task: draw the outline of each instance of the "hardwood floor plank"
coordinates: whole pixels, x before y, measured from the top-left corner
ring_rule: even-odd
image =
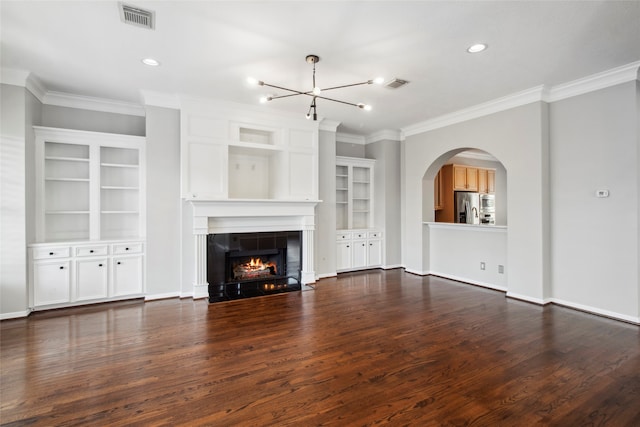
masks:
[[[0,422],[4,425],[154,425],[277,426],[470,425],[587,425],[640,426],[640,327],[556,306],[543,307],[505,298],[505,294],[439,278],[410,275],[398,270],[348,273],[317,283],[316,290],[208,305],[205,300],[168,300],[120,303],[36,313],[27,318],[0,322],[1,368]]]

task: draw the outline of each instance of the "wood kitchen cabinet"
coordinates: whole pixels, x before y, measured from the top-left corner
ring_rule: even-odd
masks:
[[[478,169],[474,167],[462,166],[456,165],[452,165],[453,169],[453,187],[455,191],[478,191]]]
[[[455,222],[455,191],[466,191],[493,194],[495,191],[495,170],[470,166],[449,164],[442,167],[434,180],[434,199],[435,221],[453,223]]]

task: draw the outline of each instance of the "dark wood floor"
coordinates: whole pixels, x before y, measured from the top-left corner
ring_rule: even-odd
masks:
[[[534,426],[640,426],[640,327],[556,306],[542,307],[507,298],[501,293],[434,277],[417,277],[398,270],[373,270],[319,281],[316,290],[208,305],[205,300],[175,299],[144,303],[133,302],[36,313],[28,318],[1,322],[1,422],[7,425],[150,425],[281,426],[353,425]]]

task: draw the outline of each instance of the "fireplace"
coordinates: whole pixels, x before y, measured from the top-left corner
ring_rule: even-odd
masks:
[[[301,231],[286,231],[279,232],[237,233],[209,234],[207,238],[207,278],[210,302],[217,302],[301,290]]]

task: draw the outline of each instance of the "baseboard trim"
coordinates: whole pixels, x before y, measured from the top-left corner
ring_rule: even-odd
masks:
[[[532,303],[538,305],[543,305],[541,306],[548,304],[550,301],[532,297],[525,295],[507,291],[506,296],[509,298],[520,300],[526,302]]]
[[[556,298],[549,298],[548,302],[568,308],[608,318],[619,321],[622,321],[636,325],[640,325],[640,317],[636,317],[601,309],[594,307],[571,302]]]
[[[478,281],[453,275],[445,274],[437,272],[429,272],[429,275],[431,275],[448,279],[485,288],[502,292],[507,292],[507,288],[489,283],[483,282]]]
[[[331,273],[318,274],[316,277],[316,281],[317,280],[328,278],[337,277],[337,273],[335,272]]]
[[[5,320],[28,317],[31,312],[31,310],[23,310],[25,311],[21,311],[5,313],[0,314],[0,320]]]
[[[181,296],[182,295],[178,292],[171,292],[167,293],[155,294],[145,295],[145,301],[149,301],[165,299],[176,298],[180,298]]]

